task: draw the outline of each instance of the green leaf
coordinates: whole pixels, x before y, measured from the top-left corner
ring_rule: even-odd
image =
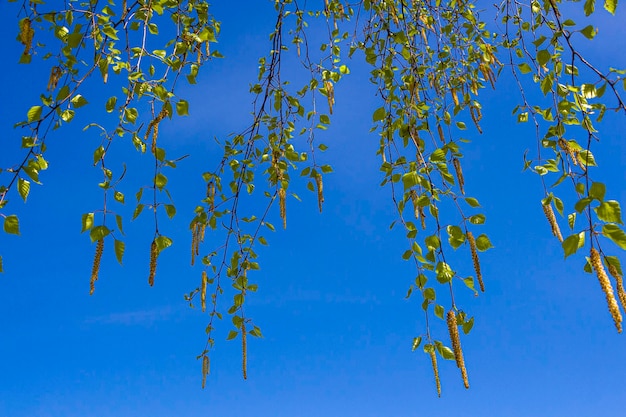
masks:
[[[108,25],[102,27],[102,31],[110,38],[114,40],[119,40],[118,36],[117,35],[117,30],[115,30],[112,26]]]
[[[134,124],[136,121],[138,116],[138,112],[137,109],[133,108],[125,108],[124,111],[124,116],[127,121]]]
[[[110,234],[110,230],[105,226],[101,225],[102,226],[96,226],[91,228],[90,234],[90,238],[92,243],[97,241],[105,237]]]
[[[86,213],[82,215],[82,224],[81,233],[91,229],[93,227],[94,219],[94,213]]]
[[[71,122],[73,120],[75,113],[73,110],[67,109],[63,111],[62,111],[60,115],[61,120],[62,120],[67,123]]]
[[[463,322],[462,329],[463,331],[466,335],[470,333],[470,332],[473,327],[474,323],[474,319],[473,317],[467,321],[464,324]]]
[[[179,116],[185,116],[189,115],[188,110],[188,102],[185,100],[180,99],[176,104],[176,111]]]
[[[548,63],[551,58],[551,54],[547,50],[543,49],[545,50],[539,50],[537,53],[537,61],[539,65],[544,66]]]
[[[420,346],[422,339],[421,335],[420,337],[415,337],[413,340],[412,347],[412,351],[414,351]],[[1,263],[0,266],[1,268]]]
[[[437,281],[443,284],[450,282],[454,276],[454,272],[447,263],[443,262],[438,262],[435,271],[437,275],[436,276]]]
[[[93,157],[94,165],[95,165],[101,160],[105,153],[105,150],[103,146],[99,146],[94,152]]]
[[[428,288],[426,288],[423,293],[423,296],[425,300],[435,300],[436,298],[436,294],[434,288],[430,287]]]
[[[105,105],[105,108],[108,113],[112,112],[115,108],[117,100],[117,97],[115,96],[111,96],[107,101]]]
[[[40,120],[42,114],[42,110],[43,110],[42,106],[33,106],[28,110],[27,115],[27,119],[29,123],[32,122]]]
[[[480,205],[477,199],[476,198],[468,197],[464,199],[465,200],[467,204],[474,208],[480,207]]]
[[[373,114],[373,122],[377,122],[382,120],[384,119],[386,115],[386,111],[384,107],[379,107]]]
[[[160,252],[165,249],[171,246],[173,242],[169,237],[163,236],[158,236],[155,240],[157,247],[158,251]]]
[[[470,289],[476,292],[474,284],[474,281],[473,277],[470,277],[463,279],[464,284]]]
[[[226,340],[231,340],[237,337],[238,333],[238,332],[234,330],[230,330],[229,334],[228,335]]]
[[[579,232],[581,233],[572,235],[567,238],[562,242],[562,246],[564,250],[565,258],[575,253],[579,249],[583,247],[585,242],[585,232]]]
[[[486,234],[481,234],[476,240],[476,244],[478,252],[479,251],[485,251],[493,247],[493,246]]]
[[[585,197],[576,202],[574,207],[577,212],[580,213],[593,201],[593,199],[589,197]]]
[[[601,202],[603,201],[605,196],[606,190],[606,188],[604,184],[599,182],[593,182],[589,190],[589,196],[592,198],[596,199]]]
[[[593,155],[590,151],[584,150],[582,150],[578,152],[577,156],[580,163],[585,166],[597,166],[595,159]]]
[[[602,229],[602,234],[611,240],[622,249],[626,250],[626,234],[619,226],[612,224],[605,224]]]
[[[114,242],[115,253],[117,260],[121,266],[122,262],[122,261],[125,250],[125,243],[122,241],[115,239]]]
[[[120,203],[123,204],[125,203],[124,196],[124,194],[118,191],[115,191],[114,195],[114,199]]]
[[[447,232],[449,236],[448,242],[455,250],[462,245],[465,241],[465,235],[459,226],[451,225],[447,227]]]
[[[584,7],[584,11],[586,16],[588,16],[592,14],[595,10],[595,0],[585,0]]]
[[[484,224],[486,219],[485,215],[481,214],[479,214],[469,217],[469,219],[470,223],[478,225],[480,224]]]
[[[136,219],[139,216],[143,210],[144,209],[144,205],[139,203],[134,211],[132,218],[132,220]]]
[[[532,72],[532,70],[528,63],[522,63],[517,66],[522,74],[526,74]]]
[[[444,315],[444,310],[443,306],[437,304],[436,306],[435,304],[434,310],[435,316],[441,319],[443,319]]]
[[[618,273],[619,274],[623,276],[623,274],[620,261],[618,257],[612,256],[605,256],[605,262],[609,265],[614,266]]]
[[[68,97],[70,93],[70,90],[68,85],[64,85],[58,92],[55,100],[58,102],[62,101]]]
[[[599,219],[606,222],[614,223],[623,224],[621,217],[621,210],[619,202],[612,200],[608,200],[610,201],[603,202],[596,208],[594,210]]]
[[[402,180],[404,187],[405,191],[413,187],[418,184],[419,178],[419,176],[416,172],[412,171],[413,172],[409,172],[402,175]]]
[[[155,186],[160,190],[164,189],[163,188],[167,183],[167,177],[161,173],[158,173],[155,177],[154,182]]]
[[[71,100],[71,102],[74,106],[74,108],[79,108],[84,106],[88,104],[87,100],[81,95],[80,94],[76,94]]]
[[[117,216],[116,214],[116,223],[119,230],[122,235],[124,234],[123,229],[122,220],[122,216],[118,214]]]
[[[439,149],[434,150],[428,159],[432,162],[445,162],[446,160],[446,155],[444,150],[439,148]]]
[[[4,231],[9,234],[13,234],[18,235],[20,234],[19,227],[19,221],[17,216],[15,215],[10,215],[5,217],[4,222]]]
[[[616,10],[617,4],[617,0],[605,0],[604,3],[604,8],[610,13],[614,15]]]
[[[174,217],[176,213],[176,210],[175,206],[170,204],[165,204],[167,205],[164,205],[166,213],[170,219]]]
[[[589,25],[579,31],[588,39],[593,39],[597,33],[597,30],[591,25]]]
[[[426,236],[425,241],[426,247],[430,250],[435,250],[439,248],[440,246],[440,242],[439,238],[435,235],[431,235],[427,237]]]
[[[455,359],[453,351],[448,347],[441,345],[440,349],[438,349],[438,351],[443,358],[447,360],[453,360]]]
[[[22,198],[25,203],[26,201],[30,191],[30,182],[27,180],[20,178],[18,178],[18,192],[19,194]]]

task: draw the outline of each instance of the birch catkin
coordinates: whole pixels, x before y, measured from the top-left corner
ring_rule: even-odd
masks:
[[[285,189],[281,187],[278,191],[279,201],[280,216],[283,222],[283,226],[286,230],[287,225],[286,212],[286,193]]]
[[[205,355],[204,357],[203,355],[202,366],[202,389],[205,389],[206,379],[210,372],[210,361],[209,357]]]
[[[202,271],[202,277],[200,293],[201,305],[202,312],[206,312],[206,294],[208,279],[206,271]]]
[[[460,162],[457,157],[452,159],[452,160],[455,171],[457,176],[459,188],[460,188],[461,194],[465,195],[464,188],[464,178]]]
[[[323,183],[321,174],[317,173],[319,174],[315,175],[315,180],[317,188],[317,191],[318,207],[321,214],[323,206],[324,201],[323,190]]]
[[[552,232],[554,236],[558,238],[560,242],[563,242],[563,238],[555,216],[554,212],[550,203],[546,204],[542,204],[543,211],[551,227]]]
[[[103,252],[104,243],[104,239],[100,238],[97,242],[92,269],[91,277],[90,282],[90,295],[93,295],[95,288],[95,283],[98,279],[98,275],[99,273],[101,260]]]
[[[241,326],[242,336],[242,368],[243,380],[247,379],[247,343],[245,322],[242,322]]]
[[[460,338],[457,325],[455,311],[452,309],[448,311],[446,319],[454,353],[457,366],[461,371],[461,373],[465,388],[468,389],[469,387],[469,383],[460,342]]]
[[[149,275],[148,280],[149,285],[152,286],[154,285],[154,280],[156,272],[157,263],[158,251],[156,240],[153,240],[151,244],[150,253]]]
[[[613,291],[612,286],[604,268],[599,254],[596,249],[592,247],[590,253],[591,264],[598,278],[602,289],[605,294],[608,306],[608,308],[616,326],[618,333],[622,333],[622,318],[616,298]]]
[[[470,247],[473,264],[477,277],[477,281],[478,281],[481,292],[485,292],[484,281],[483,283],[481,269],[475,239],[471,231],[467,231],[467,239],[469,243]]]
[[[435,379],[438,397],[442,396],[441,395],[441,385],[440,380],[437,363],[436,354],[434,349],[429,352],[429,353],[431,360],[431,362]]]
[[[623,278],[621,274],[620,274],[615,266],[607,262],[609,274],[615,278],[616,282],[616,288],[619,300],[621,304],[626,312],[626,293],[624,289],[623,282]]]

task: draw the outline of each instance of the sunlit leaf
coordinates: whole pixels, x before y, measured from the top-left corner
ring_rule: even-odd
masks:
[[[15,215],[10,215],[5,217],[3,227],[5,232],[9,234],[13,234],[18,235],[20,234],[18,217]]]

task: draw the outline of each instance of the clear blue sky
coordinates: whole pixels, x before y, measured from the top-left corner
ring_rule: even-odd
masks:
[[[94,248],[80,231],[80,214],[99,208],[99,172],[88,163],[99,140],[94,132],[81,132],[90,114],[79,115],[72,124],[52,133],[48,142],[50,169],[42,175],[43,187],[34,187],[25,206],[14,195],[10,210],[21,216],[21,237],[0,235],[0,249],[6,272],[0,278],[0,417],[269,416],[483,416],[522,417],[621,415],[626,394],[626,337],[616,333],[596,277],[583,273],[580,255],[564,261],[560,244],[552,237],[539,203],[543,191],[536,175],[521,172],[523,150],[536,147],[532,126],[518,126],[510,115],[517,99],[516,90],[505,75],[497,91],[485,93],[483,135],[474,135],[465,152],[466,191],[480,200],[488,219],[483,229],[496,247],[481,257],[487,292],[476,298],[459,288],[465,306],[477,319],[472,333],[462,339],[472,389],[465,391],[454,363],[439,361],[444,395],[437,399],[429,359],[422,351],[410,352],[412,337],[423,332],[424,324],[419,301],[403,299],[415,273],[400,257],[406,244],[401,230],[388,231],[394,214],[387,189],[379,188],[377,137],[369,132],[372,112],[378,105],[365,67],[355,59],[350,76],[337,86],[335,114],[331,129],[320,137],[330,148],[323,157],[336,171],[325,179],[325,212],[319,215],[314,194],[302,191],[302,203],[289,199],[289,227],[269,236],[270,246],[260,251],[262,270],[250,276],[259,284],[259,292],[250,298],[247,311],[262,328],[265,338],[249,340],[248,381],[241,380],[240,341],[224,341],[230,322],[220,324],[206,390],[200,390],[200,363],[194,359],[204,345],[207,316],[187,307],[182,295],[197,286],[199,271],[187,266],[190,238],[187,225],[204,185],[198,173],[211,169],[219,151],[212,140],[242,129],[248,122],[248,83],[255,80],[258,57],[267,52],[273,9],[270,1],[248,1],[234,13],[231,6],[217,5],[212,9],[224,28],[218,48],[227,58],[208,64],[197,89],[184,91],[190,102],[190,118],[161,124],[160,142],[173,156],[190,155],[169,177],[178,214],[174,222],[161,226],[176,243],[161,256],[155,287],[147,287],[148,249],[152,237],[147,218],[126,224],[127,251],[123,268],[118,265],[109,246],[94,296],[89,296],[89,278]],[[14,41],[16,5],[1,4],[0,16],[5,43],[3,100],[0,109],[0,167],[13,163],[22,134],[11,127],[35,101],[47,82],[48,66],[16,66],[21,47]],[[611,198],[626,203],[624,119],[609,115],[602,131],[603,146],[594,152]],[[625,67],[622,13],[601,26],[597,42],[604,45],[589,52],[603,64]],[[142,184],[141,173],[129,173],[131,186]],[[128,146],[129,158],[139,164],[146,162]],[[130,207],[135,189],[129,186],[126,194]]]

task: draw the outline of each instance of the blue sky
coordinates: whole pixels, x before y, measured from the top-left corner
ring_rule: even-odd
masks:
[[[460,298],[477,320],[472,333],[462,339],[471,388],[466,392],[454,362],[439,362],[444,395],[437,399],[428,356],[410,350],[412,338],[423,331],[423,317],[418,300],[403,299],[415,273],[400,257],[406,245],[402,232],[388,227],[394,216],[387,189],[380,188],[378,138],[370,133],[372,113],[379,105],[368,82],[368,68],[354,60],[351,74],[338,85],[332,127],[320,136],[330,148],[323,157],[336,171],[325,178],[325,212],[319,215],[314,194],[301,191],[302,203],[289,199],[288,228],[269,235],[270,246],[260,250],[262,270],[253,275],[260,291],[249,299],[247,310],[266,337],[249,341],[248,380],[243,382],[240,371],[240,341],[225,342],[230,323],[220,324],[217,344],[211,355],[212,371],[205,390],[200,390],[200,364],[194,359],[204,345],[207,316],[188,307],[182,296],[197,285],[200,271],[187,266],[190,236],[186,226],[204,186],[199,173],[212,167],[219,154],[213,140],[246,127],[249,110],[248,83],[255,81],[257,58],[265,53],[273,22],[271,2],[250,2],[236,16],[228,5],[217,4],[212,11],[222,22],[223,33],[218,48],[227,58],[208,64],[197,91],[183,90],[190,103],[190,117],[161,125],[161,142],[173,156],[190,155],[170,176],[178,213],[174,222],[162,226],[175,242],[160,258],[155,287],[147,287],[148,248],[152,237],[148,218],[125,223],[127,251],[123,268],[117,265],[111,250],[107,250],[94,297],[87,294],[94,247],[80,231],[80,215],[97,208],[101,198],[97,185],[100,175],[89,162],[98,140],[94,132],[81,132],[89,113],[52,134],[48,143],[50,169],[42,175],[43,187],[33,187],[26,206],[13,197],[11,210],[21,215],[21,237],[0,235],[0,247],[6,273],[0,276],[0,416],[20,417],[127,416],[385,416],[390,415],[529,416],[587,416],[619,413],[623,410],[626,338],[616,334],[596,277],[582,272],[582,257],[574,256],[564,262],[561,246],[552,236],[538,201],[544,196],[537,176],[522,172],[522,153],[536,144],[531,126],[518,126],[510,115],[518,97],[506,74],[496,92],[485,92],[483,135],[475,135],[465,151],[466,193],[479,198],[488,220],[484,228],[496,248],[480,256],[487,292],[476,298],[459,288]],[[25,114],[47,82],[47,66],[15,66],[20,50],[15,38],[15,5],[0,5],[6,50],[4,95],[0,129],[0,167],[12,163],[21,134],[10,127]],[[626,201],[624,119],[609,115],[596,156],[611,199]],[[596,42],[605,46],[588,51],[604,65],[618,65],[625,42],[617,30],[620,17],[608,19],[606,13]],[[146,162],[128,146],[129,158],[140,166]],[[141,173],[129,173],[130,184],[141,184]],[[459,263],[471,269],[469,256],[459,256]],[[127,200],[132,201],[133,188],[127,189]]]

